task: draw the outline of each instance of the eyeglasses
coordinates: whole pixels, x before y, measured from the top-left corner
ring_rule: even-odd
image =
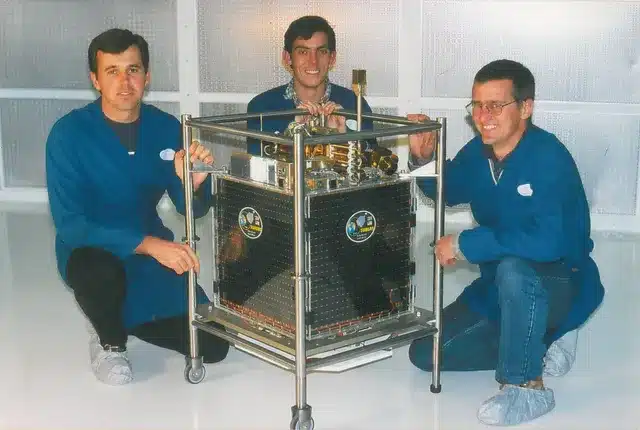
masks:
[[[470,115],[481,112],[483,109],[493,116],[498,116],[501,114],[504,107],[514,103],[518,102],[518,100],[512,100],[514,101],[504,103],[493,101],[487,102],[485,103],[476,101],[472,101],[466,105],[466,109]]]

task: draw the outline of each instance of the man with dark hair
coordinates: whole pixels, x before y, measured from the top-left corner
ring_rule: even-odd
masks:
[[[569,151],[555,136],[531,123],[535,91],[534,77],[524,65],[510,60],[497,60],[481,68],[474,79],[471,102],[467,106],[479,135],[466,144],[445,167],[445,198],[447,206],[469,203],[478,226],[442,238],[436,243],[434,252],[441,265],[451,266],[461,259],[479,265],[481,274],[443,313],[442,352],[442,371],[494,370],[501,391],[481,406],[477,416],[484,424],[511,425],[532,420],[552,410],[555,405],[553,391],[543,385],[543,374],[550,374],[546,365],[552,352],[550,347],[583,324],[601,303],[604,293],[598,269],[590,255],[594,246],[590,236],[590,211],[578,169]],[[410,137],[411,168],[429,161],[433,154],[435,138],[434,133],[422,133]],[[412,342],[409,353],[411,362],[422,370],[432,370],[432,338]],[[435,182],[427,179],[419,183],[426,196],[435,196]],[[425,115],[408,115],[409,120],[425,120]]]
[[[95,37],[90,43],[88,50],[88,59],[89,71],[95,75],[98,73],[98,56],[99,52],[112,53],[121,53],[131,46],[137,47],[140,55],[140,61],[144,71],[149,70],[149,51],[148,44],[142,36],[123,29],[115,28],[106,31]]]
[[[100,94],[98,99],[65,115],[51,129],[46,145],[46,172],[49,201],[56,232],[55,244],[58,269],[65,283],[72,289],[78,304],[89,321],[91,366],[96,377],[103,382],[116,385],[130,382],[133,376],[126,347],[128,334],[162,347],[189,355],[186,274],[190,269],[199,270],[199,259],[188,245],[174,242],[174,235],[161,221],[156,207],[166,191],[180,213],[184,214],[183,163],[185,155],[182,145],[180,123],[172,116],[141,101],[150,79],[148,46],[145,40],[127,30],[111,29],[92,39],[88,52],[91,82]],[[210,206],[211,182],[207,174],[194,174],[196,216],[203,216]],[[199,339],[204,361],[216,362],[226,358],[228,343],[212,335]],[[207,148],[195,141],[189,147],[190,160],[213,164],[213,158]],[[199,303],[208,300],[203,290],[199,289]]]
[[[310,115],[328,115],[327,126],[343,132],[357,127],[350,125],[342,116],[330,114],[339,109],[356,110],[356,95],[351,89],[329,82],[329,71],[334,67],[336,60],[336,39],[334,30],[324,18],[316,16],[304,16],[292,22],[285,33],[282,60],[285,67],[291,74],[292,78],[289,83],[269,90],[258,95],[248,103],[247,113],[284,110],[299,108],[308,111]],[[272,117],[263,119],[262,124],[258,118],[247,121],[248,129],[283,133],[292,121],[305,122],[308,116],[301,115],[296,117]],[[261,155],[261,142],[255,139],[247,139],[247,149],[250,154]],[[362,109],[364,113],[371,113],[371,108],[363,98]],[[364,119],[362,129],[373,129],[372,122]],[[364,149],[372,149],[376,144],[375,139],[366,142]]]

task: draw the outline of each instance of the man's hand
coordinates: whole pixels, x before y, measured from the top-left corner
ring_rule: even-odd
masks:
[[[411,154],[420,159],[430,159],[435,148],[436,140],[436,131],[424,132],[413,134],[409,136],[409,141]],[[428,116],[421,114],[410,114],[406,116],[409,121],[422,122],[429,120]]]
[[[340,115],[331,115],[336,111],[343,108],[342,106],[335,103],[335,102],[330,101],[324,104],[320,104],[315,102],[304,102],[296,108],[300,109],[307,110],[310,115],[299,115],[295,117],[295,121],[299,123],[307,123],[312,116],[316,116],[323,115],[327,116],[326,126],[337,130],[342,133],[346,132],[346,121],[344,116]]]
[[[326,126],[330,128],[337,129],[341,133],[346,133],[346,118],[341,115],[332,115],[334,112],[343,108],[342,106],[330,101],[323,106],[323,114],[327,116]]]
[[[200,270],[199,259],[189,245],[169,241],[147,235],[136,249],[136,253],[150,256],[166,267],[173,270],[180,275],[192,269],[198,274]]]
[[[309,115],[297,116],[296,119],[297,122],[306,122],[310,116],[317,116],[323,113],[323,107],[320,103],[307,101],[309,102],[303,102],[295,108],[308,111]],[[300,119],[300,121],[297,120]]]
[[[437,241],[435,245],[434,252],[438,260],[442,266],[452,266],[456,264],[457,260],[456,255],[456,251],[454,245],[454,235],[446,235],[441,238]]]
[[[213,165],[214,159],[210,151],[205,146],[194,140],[189,148],[190,162],[193,163],[198,160],[209,165]],[[184,184],[184,165],[183,165],[185,153],[184,148],[175,153],[174,159],[174,163],[176,174]],[[204,173],[193,173],[192,176],[194,191],[198,189],[200,185],[204,182],[208,175],[205,171]]]

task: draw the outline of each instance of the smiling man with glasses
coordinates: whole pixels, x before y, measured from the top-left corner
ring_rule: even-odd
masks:
[[[510,60],[496,60],[480,69],[474,79],[471,102],[466,106],[478,133],[445,167],[445,198],[447,205],[470,204],[477,226],[442,238],[436,244],[434,251],[441,265],[451,266],[461,259],[479,265],[481,274],[443,313],[442,352],[442,371],[494,370],[501,391],[482,404],[477,415],[482,423],[494,425],[513,425],[532,420],[549,412],[556,406],[553,392],[543,384],[542,375],[556,376],[567,372],[573,359],[573,351],[563,356],[562,342],[587,320],[603,300],[604,291],[597,266],[591,257],[593,243],[590,237],[590,211],[578,169],[569,151],[555,136],[532,124],[535,89],[534,77],[524,65]],[[410,168],[433,159],[435,133],[422,133],[410,137]],[[430,371],[432,367],[432,338],[416,340],[409,350],[410,361],[420,369]],[[427,178],[419,184],[426,196],[435,197],[435,181]],[[419,121],[427,119],[425,115],[408,115],[409,119]]]

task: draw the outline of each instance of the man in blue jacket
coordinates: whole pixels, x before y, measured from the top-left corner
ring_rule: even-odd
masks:
[[[282,54],[282,62],[292,77],[288,83],[268,90],[254,97],[248,104],[247,113],[253,113],[293,109],[297,108],[306,110],[310,114],[288,117],[283,116],[264,118],[261,125],[260,119],[247,120],[247,127],[253,130],[283,133],[292,121],[305,122],[309,116],[324,114],[328,116],[327,126],[343,132],[357,128],[353,121],[345,121],[344,117],[330,114],[339,109],[356,111],[356,95],[352,90],[329,81],[329,73],[336,63],[336,38],[334,30],[324,18],[316,16],[304,16],[292,22],[284,36],[284,48]],[[247,141],[247,153],[261,155],[261,142],[250,137]],[[362,109],[363,113],[371,113],[371,108],[363,97]],[[373,139],[366,142],[365,150],[374,148],[377,142]],[[372,121],[363,121],[362,129],[373,129]]]
[[[55,244],[58,269],[64,281],[73,291],[77,302],[90,323],[90,353],[92,370],[98,379],[111,385],[130,383],[133,376],[126,348],[128,334],[162,347],[189,355],[186,274],[190,269],[199,270],[199,259],[188,245],[174,242],[174,235],[162,222],[157,211],[159,201],[166,191],[180,213],[184,214],[185,204],[183,186],[181,125],[176,118],[140,100],[150,79],[148,44],[142,37],[127,30],[111,29],[97,36],[90,44],[88,54],[91,81],[100,95],[97,100],[72,111],[57,121],[51,129],[46,145],[46,172],[49,201],[56,232]],[[196,216],[203,216],[210,206],[211,182],[207,174],[194,174]],[[204,362],[216,362],[226,358],[228,343],[209,334],[199,340]],[[209,150],[195,141],[189,149],[191,160],[210,164],[214,161]],[[199,288],[199,302],[208,300],[203,290]]]
[[[535,84],[534,77],[524,65],[510,60],[498,60],[488,64],[478,71],[474,79],[471,102],[467,106],[479,135],[466,144],[445,167],[444,188],[447,205],[470,204],[477,226],[453,235],[446,235],[436,243],[434,251],[441,265],[450,266],[463,259],[480,266],[481,275],[443,312],[442,353],[442,369],[457,371],[494,370],[501,391],[486,401],[479,409],[478,417],[484,424],[511,425],[532,420],[552,410],[555,405],[553,391],[543,385],[544,359],[550,345],[585,322],[601,303],[604,293],[597,266],[590,256],[594,246],[590,236],[590,211],[578,170],[570,153],[554,135],[532,124]],[[410,165],[423,164],[432,158],[435,140],[432,132],[410,136],[411,154]],[[413,364],[424,370],[432,369],[432,339],[420,339],[411,344],[409,355]],[[435,184],[432,179],[419,183],[427,196],[435,196]],[[409,119],[424,120],[425,115],[408,115]]]

